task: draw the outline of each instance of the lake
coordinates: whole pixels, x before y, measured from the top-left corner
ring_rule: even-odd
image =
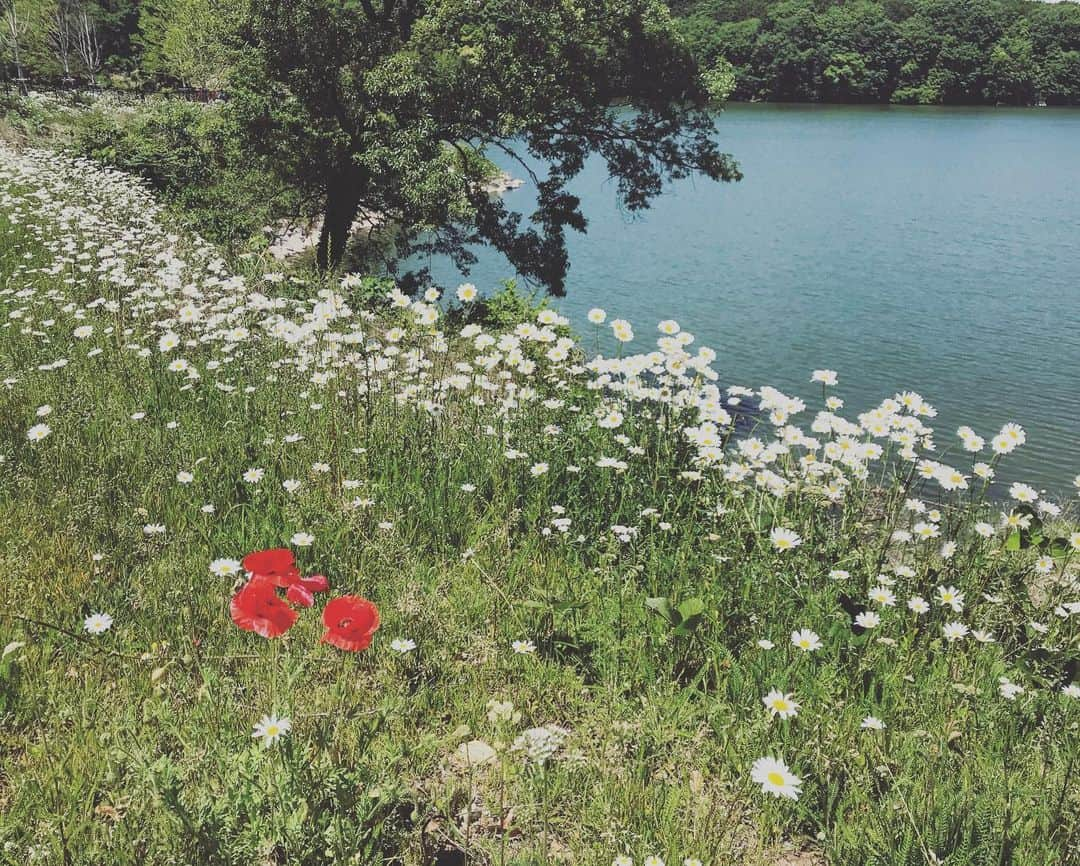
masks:
[[[807,380],[815,367],[837,369],[847,413],[868,408],[901,389],[915,389],[937,408],[938,449],[956,448],[955,427],[966,423],[988,439],[1007,421],[1020,421],[1028,431],[1028,444],[1007,458],[1001,477],[1025,480],[1062,496],[1076,494],[1070,480],[1080,471],[1080,110],[986,109],[733,105],[718,118],[718,141],[739,160],[746,178],[736,185],[686,181],[667,190],[644,215],[630,219],[617,208],[615,190],[599,160],[591,161],[573,185],[590,223],[587,235],[570,235],[571,268],[566,298],[554,302],[585,333],[585,311],[597,305],[633,323],[639,350],[656,338],[655,322],[672,317],[721,355],[714,366],[727,384],[775,386],[808,399],[821,392]],[[468,280],[486,292],[514,273],[502,256],[483,248]],[[464,280],[447,261],[433,261],[436,280],[450,287]],[[507,194],[508,206],[529,212],[529,186]],[[964,467],[964,454],[942,457]]]

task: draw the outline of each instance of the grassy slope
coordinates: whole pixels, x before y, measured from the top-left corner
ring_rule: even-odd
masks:
[[[1074,671],[1078,631],[1051,608],[1077,596],[1062,555],[1043,594],[1029,592],[1034,552],[1010,553],[971,534],[975,506],[948,495],[938,542],[887,545],[888,530],[920,519],[900,509],[901,490],[882,496],[856,481],[843,508],[808,490],[779,499],[712,471],[687,480],[689,450],[670,411],[634,403],[618,431],[596,427],[592,410],[614,398],[525,340],[536,371],[508,370],[510,381],[564,401],[548,409],[524,396],[507,414],[469,403],[470,388],[440,398],[431,386],[478,352],[457,338],[440,354],[428,329],[383,306],[375,318],[352,315],[338,330],[362,327],[393,375],[330,367],[330,383],[311,382],[328,342],[323,334],[302,351],[263,336],[262,314],[242,309],[181,237],[175,251],[198,262],[178,285],[202,285],[226,317],[219,326],[175,326],[177,287],[132,301],[132,287],[167,283],[144,260],[162,233],[145,227],[118,241],[132,222],[157,219],[141,197],[117,199],[112,180],[60,163],[37,180],[103,218],[59,227],[28,193],[34,173],[0,179],[0,376],[17,380],[0,391],[0,643],[23,642],[0,661],[0,859],[83,863],[432,863],[437,851],[458,850],[481,862],[609,863],[617,853],[722,863],[771,862],[778,839],[813,845],[835,863],[1046,863],[1075,856],[1077,701],[1059,693]],[[315,545],[297,550],[302,569],[329,575],[332,593],[357,592],[377,602],[384,621],[371,650],[350,656],[318,642],[323,595],[285,638],[269,642],[233,627],[227,610],[235,579],[210,574],[210,561],[288,542],[295,531],[313,532]],[[854,633],[846,597],[862,611],[881,558],[912,567],[876,632]],[[749,781],[749,766],[761,755],[780,755],[805,782],[798,802],[770,799]],[[552,723],[570,730],[568,741],[542,770],[508,748],[524,728]],[[659,596],[704,602],[701,625],[682,635],[644,603]],[[938,605],[920,620],[903,607],[912,593],[931,598],[938,583],[954,584],[968,595],[962,616]],[[399,321],[430,365],[424,376],[387,351],[386,327]],[[288,714],[294,730],[266,751],[248,735],[262,714]],[[998,643],[943,642],[941,625],[954,619],[994,631]],[[803,707],[795,720],[770,720],[761,699],[773,687],[792,693]],[[460,744],[476,738],[494,746],[502,757],[482,766],[462,766]],[[778,524],[798,530],[805,543],[787,555],[771,550],[767,532]],[[302,300],[313,286],[248,279],[262,291]],[[104,636],[81,635],[82,618],[99,610],[116,617]],[[822,650],[804,654],[786,636],[804,626],[822,635]],[[162,354],[156,339],[172,328],[198,343]],[[511,700],[521,719],[489,719],[490,700]],[[166,369],[180,353],[201,371],[198,381]],[[1014,702],[997,693],[1002,674],[1029,689]],[[555,504],[574,522],[567,536],[550,527]],[[254,336],[230,343],[221,332],[244,322]],[[36,445],[25,434],[43,419],[53,432]],[[596,467],[601,454],[626,460],[625,472]],[[868,713],[887,721],[884,733],[859,729]],[[391,652],[393,637],[415,639],[415,653]],[[945,537],[961,545],[948,562],[936,554]],[[511,640],[535,640],[536,654],[514,654]],[[118,287],[114,257],[138,278]],[[638,528],[625,544],[609,530],[614,523]],[[798,466],[781,456],[772,467],[795,479]],[[241,480],[252,466],[267,470],[258,486]],[[908,495],[943,496],[922,481]],[[830,568],[849,569],[849,580],[829,580]],[[303,482],[293,495],[280,487],[287,477]],[[533,478],[529,466],[547,461],[548,474]],[[1026,624],[1033,619],[1051,626],[1045,637]],[[529,458],[507,460],[509,445]],[[89,322],[93,336],[71,336]]]

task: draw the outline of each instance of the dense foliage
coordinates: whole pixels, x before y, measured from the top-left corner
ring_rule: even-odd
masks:
[[[139,0],[0,0],[0,80],[34,83],[83,80],[97,85],[102,74],[138,78],[140,57],[137,41],[140,11]]]
[[[713,73],[732,70],[736,99],[812,101],[1030,105],[1043,101],[1051,105],[1080,105],[1080,4],[1001,0],[673,0],[669,5],[700,62]],[[0,0],[0,77],[57,82],[65,76],[98,79],[103,72],[117,84],[219,88],[226,84],[237,59],[232,38],[249,5],[243,0]],[[94,33],[89,69],[81,51],[79,34],[87,21]],[[363,9],[360,2],[340,7]]]
[[[682,30],[704,64],[732,65],[736,81],[734,98],[755,100],[1030,105],[1043,101],[1052,105],[1080,105],[1080,5],[1068,2],[1053,4],[1012,0],[780,0],[702,0],[677,4]]]
[[[235,252],[254,246],[258,248],[265,228],[281,215],[296,211],[296,200],[293,188],[277,179],[244,146],[244,139],[232,113],[220,104],[207,106],[179,100],[153,99],[137,103],[132,110],[119,110],[109,101],[96,101],[92,108],[72,117],[68,149],[147,179],[163,198],[184,213],[188,225],[224,248]]]
[[[224,103],[203,104],[165,96],[138,96],[121,92],[62,94],[36,93],[28,97],[0,91],[0,140],[55,148],[143,177],[189,228],[231,254],[265,251],[272,227],[303,221],[294,188],[281,182],[261,161],[245,148],[243,132]]]
[[[463,270],[476,259],[468,246],[484,242],[503,252],[518,272],[561,294],[568,265],[564,232],[586,230],[585,216],[567,186],[591,155],[604,160],[624,207],[633,212],[645,208],[668,181],[699,173],[716,181],[738,178],[736,167],[715,143],[710,86],[675,33],[666,7],[655,0],[548,0],[524,4],[513,0],[416,2],[409,0],[344,4],[330,0],[255,0],[242,30],[243,57],[233,78],[232,104],[249,131],[249,147],[266,155],[282,177],[325,206],[317,259],[323,269],[340,261],[356,215],[395,226],[396,253],[388,268],[416,253],[448,253]],[[526,219],[484,189],[483,156],[492,149],[514,155],[534,180],[538,206]]]

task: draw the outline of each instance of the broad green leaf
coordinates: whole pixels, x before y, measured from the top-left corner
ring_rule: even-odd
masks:
[[[672,609],[669,599],[662,597],[652,597],[645,600],[645,605],[666,619],[670,624],[675,625],[681,620],[681,616],[677,612]]]

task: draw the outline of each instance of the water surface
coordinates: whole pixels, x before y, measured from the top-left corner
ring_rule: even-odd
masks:
[[[1009,474],[1061,494],[1074,493],[1070,480],[1080,471],[1080,110],[784,106],[731,106],[718,120],[718,141],[739,160],[746,179],[734,185],[689,180],[672,187],[642,216],[630,219],[617,208],[615,189],[599,160],[591,161],[571,189],[582,198],[590,230],[569,238],[571,267],[566,298],[555,304],[584,331],[584,311],[596,305],[633,322],[641,349],[655,337],[655,322],[672,317],[721,354],[715,367],[729,384],[770,384],[805,397],[818,392],[807,383],[812,368],[839,370],[839,393],[852,411],[867,408],[900,389],[915,389],[938,408],[939,447],[955,444],[954,428],[967,423],[988,439],[1005,421],[1018,420],[1029,430],[1029,444],[1008,458]],[[486,291],[514,272],[499,254],[483,249],[469,279]],[[447,261],[434,261],[436,279],[451,287],[462,279]],[[507,194],[510,207],[528,212],[532,194],[527,187]]]

